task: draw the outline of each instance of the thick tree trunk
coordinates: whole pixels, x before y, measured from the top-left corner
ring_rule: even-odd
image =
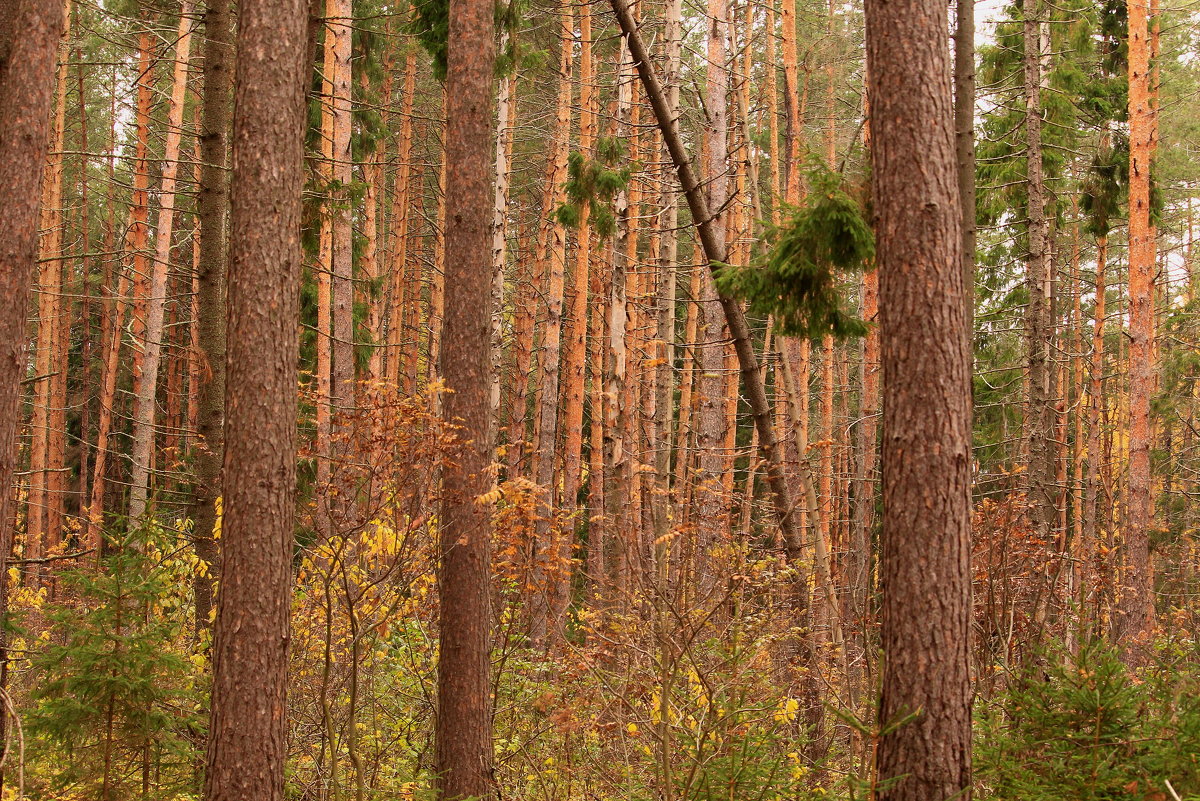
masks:
[[[12,547],[13,481],[18,454],[17,437],[20,418],[21,380],[26,369],[25,333],[30,287],[36,258],[38,227],[38,202],[49,137],[57,55],[65,20],[58,4],[41,0],[14,0],[0,19],[0,187],[0,219],[5,220],[5,235],[0,238],[0,577],[0,621],[6,624],[0,631],[0,688],[7,688],[7,559]],[[7,713],[0,710],[0,735],[8,735]]]
[[[301,257],[300,234],[306,87],[309,69],[306,59],[307,6],[304,0],[243,0],[239,7],[238,59],[233,127],[227,330],[228,334],[222,541],[223,561],[214,646],[213,685],[204,798],[208,801],[282,801],[287,728],[286,695],[294,515],[297,363],[296,317],[298,313]]]
[[[39,246],[38,321],[30,453],[30,482],[27,519],[26,556],[38,559],[61,540],[63,448],[65,433],[65,375],[67,367],[61,332],[71,324],[63,306],[70,301],[64,296],[63,269],[63,162],[67,67],[59,66],[50,151],[41,189],[41,234]],[[36,585],[40,571],[35,565],[27,574],[27,581]],[[69,34],[70,14],[68,2],[65,11],[64,31]]]
[[[971,693],[969,669],[971,609],[970,532],[970,362],[963,330],[966,323],[949,61],[945,33],[945,5],[934,0],[867,1],[866,12],[875,225],[879,262],[883,385],[883,440],[882,645],[885,656],[879,726],[896,726],[880,738],[877,757],[880,781],[895,780],[880,796],[891,801],[945,801],[971,797]]]
[[[489,677],[490,605],[490,506],[478,499],[492,487],[489,401],[492,184],[492,107],[494,79],[493,4],[487,0],[451,0],[447,87],[446,190],[455,202],[446,227],[446,317],[443,325],[441,374],[452,391],[445,398],[445,418],[461,426],[463,446],[453,467],[446,470],[441,508],[440,625],[436,736],[439,797],[448,801],[492,796],[492,703]]]

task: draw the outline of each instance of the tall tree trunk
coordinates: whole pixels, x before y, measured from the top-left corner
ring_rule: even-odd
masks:
[[[299,312],[301,191],[304,181],[305,92],[307,76],[305,0],[243,0],[239,8],[238,57],[233,127],[233,178],[230,204],[228,332],[222,542],[223,558],[212,671],[212,713],[204,794],[206,801],[283,800],[283,760],[288,750],[286,698],[295,492],[296,339],[295,318]]]
[[[446,470],[441,511],[440,623],[436,741],[439,796],[447,801],[489,797],[493,794],[490,661],[490,506],[478,500],[493,484],[487,468],[491,463],[489,383],[492,187],[492,107],[494,79],[493,4],[487,0],[451,0],[447,87],[446,190],[455,203],[446,228],[446,314],[443,326],[443,377],[451,391],[445,398],[445,418],[463,427],[463,446],[454,467]]]
[[[81,298],[80,375],[81,388],[78,398],[79,421],[78,452],[78,482],[76,495],[79,512],[78,519],[82,522],[86,511],[88,496],[89,434],[91,426],[91,394],[95,385],[92,368],[94,358],[93,335],[94,314],[93,309],[91,275],[95,262],[91,249],[90,197],[88,180],[91,158],[88,137],[87,95],[85,90],[83,66],[78,47],[74,51],[76,64],[77,112],[79,117],[80,133],[79,181],[80,191],[80,232],[79,278],[78,293]]]
[[[6,579],[0,582],[0,630],[0,688],[7,689],[8,665],[7,611],[7,560],[12,547],[13,481],[18,453],[17,441],[21,392],[20,383],[26,369],[25,332],[30,289],[38,243],[38,203],[49,138],[56,60],[65,20],[57,4],[43,0],[14,0],[0,18],[0,187],[0,219],[5,220],[6,232],[0,239],[0,575]],[[0,736],[8,736],[7,709],[0,710]]]
[[[352,219],[350,189],[353,182],[353,163],[351,149],[351,125],[352,86],[351,65],[353,12],[351,0],[327,0],[327,37],[332,37],[332,44],[327,46],[332,56],[331,95],[328,99],[331,117],[332,153],[332,207],[328,211],[331,218],[331,317],[332,327],[330,388],[332,413],[336,415],[353,406],[355,370],[354,361],[353,290],[352,275]]]
[[[1150,205],[1150,186],[1155,127],[1150,68],[1151,49],[1148,7],[1144,0],[1128,0],[1129,50],[1128,60],[1130,149],[1129,186],[1129,356],[1130,362],[1129,503],[1125,542],[1125,560],[1116,631],[1126,663],[1134,667],[1147,661],[1149,641],[1155,630],[1153,575],[1149,552],[1149,532],[1154,512],[1150,468],[1150,403],[1154,388],[1154,298],[1155,244]]]
[[[192,453],[196,464],[196,478],[189,515],[193,521],[193,537],[197,556],[206,567],[194,578],[197,634],[211,627],[214,579],[219,572],[217,544],[213,536],[216,514],[216,500],[224,448],[223,431],[225,380],[225,267],[228,249],[229,182],[227,173],[233,93],[234,53],[233,9],[230,0],[208,0],[205,13],[204,90],[200,142],[200,179],[197,215],[199,219],[199,281],[197,326],[204,367],[199,381],[192,391],[196,394],[198,439]]]
[[[608,605],[613,606],[624,598],[624,584],[633,555],[630,546],[632,538],[627,530],[625,514],[629,497],[630,458],[627,446],[627,413],[625,390],[627,382],[628,352],[626,336],[629,316],[627,288],[629,261],[627,245],[631,234],[628,189],[622,189],[614,199],[617,231],[609,246],[609,279],[606,327],[608,347],[605,352],[602,404],[603,430],[603,512],[606,553],[606,589]],[[615,54],[618,60],[616,106],[613,116],[615,138],[621,141],[632,140],[631,111],[633,99],[633,70],[627,48],[621,45]]]
[[[144,339],[149,280],[151,265],[148,251],[150,171],[149,158],[150,116],[153,99],[152,44],[147,21],[142,21],[143,29],[139,36],[135,123],[135,146],[129,239],[128,249],[132,252],[133,274],[131,278],[133,304],[132,308],[131,331],[134,342],[139,343]],[[135,388],[140,378],[144,361],[141,347],[135,347],[132,372]]]
[[[955,0],[956,22],[954,37],[954,110],[957,174],[962,213],[962,233],[963,267],[967,290],[965,300],[968,319],[966,334],[971,349],[973,336],[976,230],[975,151],[974,128],[976,79],[975,74],[975,0]]]
[[[592,300],[588,323],[590,374],[589,474],[588,503],[590,514],[588,537],[587,571],[593,600],[605,603],[611,597],[607,588],[609,545],[612,533],[604,518],[605,502],[605,463],[604,458],[605,436],[604,406],[606,363],[606,324],[607,314],[606,271],[603,261],[598,260],[590,275],[589,287]]]
[[[411,188],[413,129],[412,120],[416,73],[416,48],[409,48],[405,61],[404,80],[400,114],[400,127],[397,139],[397,169],[394,181],[392,215],[390,319],[388,326],[385,372],[385,380],[392,385],[399,385],[403,374],[402,346],[413,346],[408,340],[408,327],[411,322],[405,319],[410,293],[417,291],[408,279],[410,200]]]
[[[678,195],[668,176],[663,176],[659,202],[660,210],[656,228],[660,233],[659,251],[650,255],[657,258],[656,327],[654,410],[651,427],[651,446],[654,453],[656,503],[651,507],[654,518],[654,538],[660,577],[665,580],[667,573],[665,562],[669,559],[673,503],[669,502],[671,490],[671,459],[672,451],[675,339],[677,307],[678,221]],[[680,114],[679,92],[679,76],[682,44],[681,40],[682,0],[669,0],[664,11],[665,68],[663,77],[666,107],[674,119]]]
[[[59,65],[51,148],[41,187],[41,235],[39,247],[38,326],[30,456],[30,484],[27,520],[27,557],[38,558],[57,545],[61,536],[62,484],[64,418],[61,411],[65,401],[65,372],[68,366],[60,342],[60,331],[65,326],[69,329],[69,318],[64,314],[63,253],[63,160],[67,67]],[[70,35],[70,3],[64,9],[64,35]],[[36,585],[40,569],[35,566],[27,573],[27,580]]]
[[[1056,520],[1054,423],[1055,419],[1053,383],[1053,283],[1049,218],[1046,211],[1046,191],[1043,175],[1041,94],[1043,89],[1043,56],[1045,52],[1039,0],[1024,0],[1024,56],[1023,60],[1027,180],[1028,252],[1026,258],[1026,282],[1029,299],[1026,311],[1028,403],[1024,427],[1027,455],[1026,488],[1035,530],[1042,542],[1049,542]]]
[[[1069,593],[1066,598],[1068,608],[1075,607],[1069,635],[1072,652],[1076,652],[1087,624],[1086,585],[1089,579],[1089,567],[1091,552],[1084,537],[1084,509],[1085,413],[1086,405],[1084,383],[1084,334],[1082,310],[1083,289],[1080,277],[1080,225],[1077,221],[1072,232],[1071,289],[1072,300],[1070,356],[1072,394],[1069,406],[1073,420],[1072,474],[1070,488],[1071,518],[1070,552],[1072,559],[1069,568]]]
[[[566,345],[563,371],[566,381],[563,409],[564,451],[562,505],[565,513],[571,515],[576,511],[582,472],[582,455],[585,377],[587,357],[588,300],[592,239],[589,215],[591,203],[583,202],[579,211],[577,238],[570,307],[567,316],[571,323]],[[579,10],[580,54],[579,58],[580,122],[578,151],[585,160],[593,160],[598,108],[592,55],[591,8],[585,5]],[[561,568],[557,573],[551,604],[551,635],[557,639],[562,635],[570,593],[571,571]],[[558,563],[563,566],[571,564],[577,521],[572,517],[559,544]]]
[[[502,394],[505,298],[505,282],[507,274],[508,244],[508,210],[515,130],[514,118],[516,77],[514,72],[500,80],[497,98],[497,117],[495,133],[495,183],[492,216],[492,284],[490,361],[491,377],[489,402],[491,413],[490,421],[493,428],[490,437],[493,449],[493,461],[497,461],[498,431]],[[508,45],[509,35],[506,29],[501,35],[499,50],[504,53]]]
[[[177,174],[178,170],[191,35],[191,0],[185,0],[181,8],[179,28],[177,38],[160,192],[160,206],[155,239],[155,250],[146,309],[142,370],[136,385],[131,463],[129,518],[134,525],[141,523],[144,517],[149,493],[152,462],[154,454],[157,387],[164,339],[164,324],[175,210]]]
[[[111,287],[115,270],[117,287],[103,317],[102,328],[104,358],[97,424],[96,455],[92,468],[92,486],[83,523],[82,540],[86,547],[96,550],[98,561],[102,555],[102,530],[108,452],[107,445],[114,413],[124,312],[129,305],[132,282],[130,271],[121,264],[122,255],[128,251],[137,229],[133,224],[138,210],[136,202],[130,212],[131,225],[120,253],[115,245],[116,200],[109,192],[105,237],[105,252],[112,254],[105,272],[106,286]],[[141,113],[142,83],[148,78],[144,73],[139,76],[137,93],[139,105],[135,126],[137,142],[136,149],[144,156],[135,163],[134,186],[136,199],[139,185],[144,196],[146,183],[144,158],[148,116]],[[111,83],[113,94],[106,171],[109,185],[114,181],[117,152],[116,72],[114,67]],[[148,65],[148,54],[141,50],[139,56],[144,54]]]
[[[316,299],[315,374],[314,378],[316,486],[319,492],[315,512],[315,526],[319,534],[326,537],[331,532],[327,490],[331,481],[331,468],[333,389],[331,384],[333,373],[333,233],[334,127],[333,80],[336,69],[336,36],[326,19],[324,26],[321,67],[321,115],[319,139],[320,154],[317,169],[322,185],[322,199],[324,206],[321,211],[317,262],[315,266]],[[329,17],[334,0],[325,0],[324,16]],[[318,8],[321,0],[311,0]]]
[[[800,157],[801,145],[801,124],[800,93],[798,72],[796,0],[781,0],[781,43],[784,83],[783,90],[787,123],[785,130],[787,157],[785,162],[787,166],[785,185],[785,196],[788,203],[795,204],[799,202],[801,185],[800,169],[803,162]]]
[[[507,473],[510,478],[515,477],[528,469],[525,460],[528,445],[527,438],[527,423],[529,374],[533,355],[535,330],[534,301],[536,286],[533,274],[534,268],[524,259],[517,259],[515,266],[514,285],[518,290],[513,299],[514,311],[512,355],[512,383],[510,389],[510,419],[507,434]]]
[[[427,384],[431,384],[437,379],[440,362],[441,330],[445,307],[445,256],[444,235],[450,197],[445,192],[446,185],[447,162],[443,152],[437,180],[437,208],[433,236],[433,262],[431,266],[428,312],[425,326],[428,330],[428,339],[426,373]],[[443,108],[447,100],[443,93]],[[443,142],[445,132],[443,123]]]
[[[287,731],[286,696],[294,516],[297,362],[296,317],[298,313],[301,254],[300,237],[306,85],[310,67],[306,62],[306,0],[244,0],[240,5],[233,133],[227,329],[228,333],[222,540],[223,560],[214,645],[213,684],[204,797],[208,801],[283,801]]]
[[[119,358],[125,308],[129,305],[127,297],[132,283],[128,270],[121,270],[118,285],[112,298],[105,334],[103,380],[99,401],[99,411],[97,425],[96,456],[93,463],[93,474],[90,500],[87,507],[83,539],[85,546],[96,551],[98,559],[102,549],[103,508],[106,482],[105,478],[109,453],[108,444],[116,403],[116,393],[119,371]]]
[[[723,373],[725,342],[722,313],[712,278],[702,273],[699,306],[701,319],[697,345],[698,407],[696,422],[696,443],[700,463],[695,478],[695,510],[697,526],[696,566],[700,579],[697,589],[702,599],[713,587],[712,565],[709,560],[709,551],[722,541],[728,530],[727,518],[722,507],[721,479],[724,463],[722,452],[725,426]],[[707,209],[711,215],[708,228],[716,249],[727,255],[727,215],[725,209],[729,194],[728,167],[728,107],[729,73],[727,46],[729,22],[727,0],[709,0],[707,20],[707,64],[704,131],[708,145],[702,175],[706,190]]]
[[[1103,376],[1104,366],[1104,337],[1106,286],[1107,235],[1101,235],[1096,238],[1097,246],[1093,319],[1092,346],[1087,412],[1088,416],[1087,464],[1083,506],[1084,527],[1083,538],[1089,551],[1093,551],[1098,543],[1101,530],[1099,500],[1101,488],[1101,466],[1103,455],[1102,421],[1104,417]],[[1084,593],[1082,600],[1086,608],[1085,617],[1093,623],[1099,619],[1098,606],[1101,595],[1096,586],[1086,580],[1080,583]]]
[[[879,260],[883,387],[883,440],[882,645],[885,656],[879,726],[894,726],[880,738],[877,757],[880,780],[896,780],[880,796],[891,801],[970,798],[971,786],[971,692],[969,670],[971,623],[970,521],[970,361],[963,330],[966,323],[960,228],[961,218],[956,177],[949,56],[946,46],[946,6],[934,0],[867,1],[866,18],[875,225]]]
[[[555,457],[557,452],[559,389],[562,353],[561,342],[565,284],[566,230],[562,223],[550,219],[564,200],[570,142],[572,40],[574,31],[570,7],[564,3],[561,8],[559,82],[554,131],[551,140],[542,218],[544,222],[539,244],[541,258],[537,259],[548,279],[546,319],[541,346],[542,382],[536,420],[536,442],[533,457],[533,478],[546,494],[548,508],[536,521],[533,548],[534,570],[530,603],[530,638],[536,646],[544,644],[548,626],[549,604],[546,566],[557,560],[552,519],[555,502]]]
[[[379,346],[382,330],[383,303],[373,294],[381,275],[379,252],[379,238],[380,196],[384,189],[382,154],[376,149],[368,158],[368,162],[361,167],[364,190],[362,232],[364,242],[361,263],[362,278],[357,292],[368,310],[365,329],[370,345],[368,362],[364,378],[374,381],[382,378],[383,349]],[[391,82],[389,75],[384,81],[385,87],[381,94],[387,97],[391,89],[385,85]],[[363,80],[369,90],[369,80],[365,75]]]

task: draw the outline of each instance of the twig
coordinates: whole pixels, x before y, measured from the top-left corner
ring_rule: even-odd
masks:
[[[13,565],[34,565],[45,564],[57,561],[73,559],[79,558],[95,552],[96,548],[92,548],[87,550],[64,554],[37,558],[13,559],[8,560],[8,564]]]

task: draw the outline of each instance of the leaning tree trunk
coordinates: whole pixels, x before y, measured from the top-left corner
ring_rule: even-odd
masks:
[[[923,801],[970,798],[971,692],[969,669],[971,609],[970,534],[970,361],[963,330],[966,320],[948,52],[945,45],[945,5],[934,0],[867,0],[866,15],[875,223],[879,263],[883,386],[883,526],[881,562],[883,671],[879,726],[891,728],[879,740],[877,762],[880,781],[895,780],[880,796],[891,801]]]
[[[300,235],[307,65],[305,0],[241,0],[233,134],[227,330],[228,334],[222,541],[223,562],[214,645],[213,686],[204,797],[208,801],[283,801],[287,732],[286,695],[294,515],[297,365],[296,317],[298,313],[301,254]]]
[[[782,469],[770,406],[744,311],[735,299],[720,294],[719,299],[738,359],[742,382],[755,426],[759,432],[759,453],[764,462],[773,503],[789,558],[799,558],[802,552],[801,536],[794,523],[791,494]],[[688,202],[709,269],[715,273],[726,260],[724,245],[716,235],[704,190],[695,173],[664,92],[626,0],[610,0],[626,40]]]

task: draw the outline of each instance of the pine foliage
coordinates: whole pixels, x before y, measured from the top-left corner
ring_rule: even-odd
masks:
[[[838,338],[863,336],[868,325],[850,310],[839,288],[839,272],[859,272],[871,269],[874,257],[874,235],[860,204],[846,190],[839,176],[826,170],[817,170],[810,177],[812,192],[807,203],[793,211],[789,221],[768,233],[769,249],[757,264],[742,268],[723,266],[716,280],[721,291],[748,301],[751,314],[774,317],[777,330],[786,335],[818,339],[828,334]]]

